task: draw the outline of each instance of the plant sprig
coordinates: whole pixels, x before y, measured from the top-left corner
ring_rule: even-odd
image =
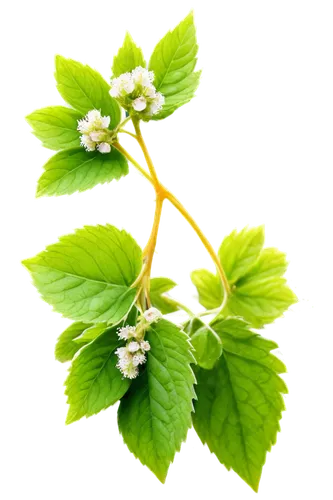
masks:
[[[33,258],[24,261],[42,298],[58,312],[74,322],[59,336],[54,354],[60,362],[72,361],[66,383],[69,410],[66,423],[95,414],[120,401],[118,416],[119,429],[130,451],[164,483],[169,467],[193,423],[200,438],[226,467],[235,470],[256,492],[267,452],[275,442],[284,405],[281,394],[288,391],[279,374],[285,371],[284,365],[270,352],[278,346],[255,331],[278,318],[297,300],[283,276],[287,268],[286,255],[274,248],[264,248],[264,230],[262,226],[235,231],[225,238],[217,252],[184,206],[160,181],[141,131],[141,123],[165,119],[193,98],[199,83],[200,72],[195,71],[198,47],[192,12],[174,30],[166,34],[155,48],[147,67],[142,51],[128,34],[113,61],[111,86],[96,71],[76,61],[57,56],[55,75],[59,92],[70,107],[52,106],[32,112],[27,119],[44,146],[57,151],[44,166],[44,172],[38,182],[37,196],[56,196],[86,190],[129,174],[128,163],[134,166],[153,187],[156,197],[154,218],[150,236],[143,250],[129,234],[110,225],[86,226],[60,239]],[[168,294],[176,285],[170,278],[152,277],[153,262],[164,201],[169,201],[193,228],[215,264],[216,275],[202,268],[190,274],[204,312],[194,312]],[[121,134],[127,134],[140,145],[147,167],[142,167],[121,144]],[[180,309],[188,313],[188,319],[181,327],[172,322],[172,314]],[[214,317],[208,324],[203,320],[206,316]],[[131,122],[135,131],[125,128]]]

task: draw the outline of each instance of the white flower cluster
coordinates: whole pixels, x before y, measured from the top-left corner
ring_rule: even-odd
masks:
[[[111,88],[110,93],[112,97],[116,98],[125,109],[129,112],[133,111],[139,113],[144,117],[149,117],[156,114],[161,110],[165,100],[163,95],[159,92],[157,92],[155,87],[152,83],[154,79],[154,72],[146,69],[139,66],[129,73],[125,73],[116,78],[111,81]]]
[[[95,109],[88,112],[84,118],[78,121],[78,125],[77,129],[82,133],[80,140],[83,147],[88,151],[93,151],[96,149],[102,153],[109,153],[111,150],[110,140],[111,136],[111,132],[108,128],[110,121],[110,116],[101,116],[101,112]]]
[[[136,340],[136,332],[135,327],[126,326],[118,329],[118,334],[119,338],[125,339],[128,341],[125,347],[121,347],[116,350],[116,352],[118,359],[117,367],[126,378],[132,379],[136,378],[139,372],[138,366],[146,362],[146,357],[145,353],[151,348],[149,342],[144,340],[140,341]]]
[[[150,345],[148,341],[144,340],[143,335],[148,322],[148,325],[159,320],[163,315],[155,308],[150,308],[143,314],[143,322],[139,322],[136,327],[128,325],[118,328],[118,335],[120,339],[127,341],[125,347],[121,347],[116,350],[116,353],[118,357],[117,367],[126,378],[133,379],[137,377],[139,373],[139,365],[146,363],[146,352],[150,350]]]

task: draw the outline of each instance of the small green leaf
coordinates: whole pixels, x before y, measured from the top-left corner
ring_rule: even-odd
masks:
[[[56,311],[73,320],[94,323],[106,322],[115,323],[122,319],[129,311],[135,298],[136,290],[130,287],[137,277],[142,267],[142,254],[141,250],[133,238],[127,233],[109,225],[88,226],[78,230],[74,233],[60,238],[59,242],[49,246],[42,252],[36,256],[23,262],[32,275],[36,287],[45,301],[52,305]]]
[[[55,349],[55,359],[61,362],[66,362],[71,360],[79,349],[81,349],[82,345],[78,345],[75,341],[78,337],[82,335],[85,330],[91,326],[90,324],[79,322],[75,322],[68,327],[59,337],[56,344]]]
[[[66,421],[67,425],[78,420],[84,416],[89,417],[112,405],[120,399],[126,392],[130,385],[130,380],[123,377],[116,365],[117,361],[116,349],[120,344],[116,333],[117,327],[108,329],[91,343],[82,349],[78,356],[73,361],[66,383],[66,389],[65,393],[68,397],[67,401],[70,406]]]
[[[112,69],[113,73],[113,77],[117,77],[126,72],[130,72],[138,66],[145,67],[146,65],[142,51],[134,42],[130,34],[127,32],[124,39],[123,46],[119,49],[118,54],[114,57]]]
[[[89,111],[93,109],[100,110],[102,116],[111,116],[110,128],[112,129],[116,127],[120,121],[121,115],[120,108],[116,100],[111,97],[109,93],[110,87],[98,72],[89,67],[78,62],[58,55],[55,60],[56,66],[55,79],[56,77],[58,91],[66,102],[84,115]]]
[[[213,274],[205,269],[202,269],[191,272],[191,279],[193,283],[196,287],[199,295],[199,302],[207,309],[213,309],[217,308],[222,305],[223,297],[223,292],[221,282],[218,276]]]
[[[191,338],[192,345],[195,350],[194,354],[198,365],[199,366],[208,370],[212,369],[220,357],[222,353],[222,343],[220,337],[216,333],[212,327],[208,325],[204,325],[196,331]]]
[[[105,323],[98,323],[90,326],[83,331],[81,335],[75,338],[74,341],[77,345],[80,344],[82,348],[82,344],[86,344],[91,342],[101,335],[107,328],[107,324]]]
[[[297,302],[297,298],[287,284],[285,278],[278,276],[271,276],[261,278],[260,274],[257,276],[254,274],[242,278],[236,285],[227,303],[229,313],[237,316],[241,316],[255,327],[260,328],[278,318],[293,304]]]
[[[228,470],[232,469],[257,492],[262,470],[266,458],[266,454],[276,442],[277,433],[280,429],[279,421],[285,408],[281,393],[287,393],[286,384],[277,374],[285,372],[285,365],[269,352],[278,347],[275,343],[265,339],[251,331],[248,324],[236,317],[212,323],[214,330],[220,335],[223,345],[223,353],[213,370],[196,369],[198,383],[197,388],[198,399],[195,403],[195,412],[193,416],[194,426],[202,442],[207,444],[210,450]]]
[[[246,274],[254,265],[258,258],[263,246],[265,237],[263,225],[255,228],[243,228],[240,232],[234,231],[224,239],[219,251],[219,258],[229,281],[234,282],[238,279]]]
[[[165,320],[160,320],[157,324],[153,325],[146,336],[151,346],[144,372],[133,382],[129,391],[121,401],[118,412],[118,422],[120,431],[130,451],[157,476],[161,483],[165,481],[169,465],[173,461],[176,451],[180,450],[181,444],[186,438],[187,432],[191,425],[192,400],[195,396],[193,385],[195,380],[190,364],[194,362],[190,344],[187,335],[173,324]]]
[[[155,75],[154,84],[157,90],[163,94],[165,98],[165,103],[161,112],[154,116],[153,119],[162,119],[172,114],[176,109],[190,101],[193,97],[199,83],[200,72],[193,73],[197,60],[196,56],[198,49],[196,38],[196,31],[192,12],[172,31],[167,33],[163,39],[158,43],[154,50],[149,63],[149,69],[153,71]]]
[[[110,153],[102,154],[99,151],[87,152],[82,147],[65,150],[58,153],[51,157],[44,166],[44,172],[38,181],[37,196],[47,196],[71,194],[77,191],[81,192],[97,185],[112,181],[114,179],[118,180],[123,176],[128,175],[128,163],[124,156],[113,147]]]
[[[162,314],[168,314],[177,311],[178,307],[173,303],[172,299],[170,299],[166,296],[162,294],[164,294],[172,289],[176,286],[175,282],[168,278],[159,277],[151,279],[150,284],[150,297],[152,305],[161,311]]]
[[[77,129],[78,121],[82,118],[82,114],[72,109],[61,106],[52,106],[36,110],[25,118],[32,128],[35,136],[40,139],[44,147],[54,150],[60,150],[80,146],[80,134]]]

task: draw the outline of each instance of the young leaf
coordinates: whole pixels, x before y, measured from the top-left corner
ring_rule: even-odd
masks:
[[[118,53],[114,58],[112,67],[113,77],[117,77],[124,73],[130,72],[138,66],[145,67],[146,65],[142,51],[134,42],[130,34],[127,32],[124,39],[123,46],[119,49]]]
[[[152,305],[161,311],[162,314],[168,314],[177,311],[178,307],[166,296],[164,294],[172,289],[176,286],[175,282],[168,278],[164,278],[155,278],[151,279],[150,284],[150,296]]]
[[[81,335],[75,338],[74,341],[78,346],[80,343],[82,348],[82,344],[86,344],[91,342],[101,335],[107,328],[107,324],[105,323],[98,323],[90,326],[83,331]]]
[[[52,156],[44,166],[44,172],[38,181],[37,196],[46,196],[71,194],[77,191],[81,192],[97,185],[112,181],[114,179],[118,180],[123,176],[128,175],[128,163],[124,156],[116,149],[112,148],[110,153],[102,154],[98,151],[88,152],[81,147],[62,151]]]
[[[197,389],[198,399],[195,403],[195,412],[193,416],[194,426],[202,442],[207,444],[210,450],[228,470],[232,469],[257,492],[262,470],[266,457],[266,453],[276,441],[277,433],[280,429],[279,421],[285,408],[281,393],[287,393],[286,384],[277,374],[285,372],[285,365],[269,352],[278,346],[254,333],[244,321],[235,318],[215,322],[212,326],[220,336],[223,344],[223,353],[213,370],[196,369],[198,385]]]
[[[217,308],[222,305],[223,297],[223,292],[221,282],[218,276],[204,269],[200,269],[192,272],[191,275],[191,279],[193,283],[196,287],[199,295],[199,301],[201,305],[208,309],[212,309]]]
[[[253,266],[257,260],[264,244],[264,226],[260,226],[255,228],[243,228],[240,232],[234,231],[224,239],[219,250],[219,258],[230,282],[234,282],[238,279],[246,274]]]
[[[156,324],[152,325],[146,337],[151,346],[144,372],[133,382],[129,391],[121,401],[118,412],[119,429],[130,451],[157,476],[161,483],[165,481],[169,465],[173,461],[176,451],[180,450],[181,444],[186,438],[188,429],[191,425],[192,400],[195,396],[193,385],[195,380],[190,364],[194,361],[187,335],[173,324],[165,320],[161,320]]]
[[[153,119],[162,119],[172,114],[176,109],[190,101],[193,97],[199,83],[200,72],[193,73],[197,60],[196,56],[198,49],[196,38],[196,33],[192,11],[173,31],[167,33],[163,39],[158,43],[154,50],[149,63],[149,69],[153,71],[155,75],[154,84],[157,90],[163,94],[165,98],[165,103],[161,112],[154,116]]]
[[[279,317],[293,304],[297,302],[297,297],[287,285],[285,279],[279,276],[268,276],[267,278],[251,274],[242,278],[233,291],[227,303],[229,313],[237,316],[241,316],[255,327],[260,328],[267,324],[272,322]]]
[[[52,305],[56,311],[71,319],[92,323],[106,322],[115,323],[122,319],[131,307],[135,298],[136,290],[129,286],[134,282],[140,271],[142,263],[142,254],[141,250],[133,238],[127,233],[109,225],[99,226],[88,226],[78,230],[74,233],[60,238],[59,242],[49,246],[42,252],[36,256],[23,262],[32,275],[36,287],[45,301]]]
[[[82,118],[82,114],[72,109],[61,106],[52,106],[37,110],[26,117],[27,122],[29,123],[33,130],[34,135],[41,140],[43,146],[53,150],[60,150],[80,146],[80,134],[77,129],[78,121]]]
[[[55,357],[57,361],[63,362],[70,361],[74,356],[79,349],[83,346],[78,344],[75,341],[78,337],[82,335],[85,330],[92,325],[86,323],[80,322],[75,322],[68,327],[59,337],[56,344],[55,349]]]
[[[116,365],[118,359],[115,351],[120,344],[116,332],[117,328],[113,327],[108,329],[91,343],[82,349],[78,357],[74,359],[66,383],[66,389],[65,393],[68,397],[67,401],[70,406],[66,421],[67,425],[78,420],[84,416],[89,417],[112,405],[120,399],[126,392],[130,385],[130,380],[123,377]]]
[[[109,93],[110,87],[98,72],[89,67],[78,62],[58,55],[55,60],[56,66],[55,79],[56,77],[58,91],[66,102],[84,115],[89,111],[93,109],[100,110],[102,116],[111,116],[110,128],[112,129],[116,127],[120,121],[121,115],[120,109],[116,100],[111,97]]]
[[[196,331],[191,338],[191,342],[194,349],[195,350],[194,355],[199,366],[208,370],[212,369],[220,357],[222,353],[222,343],[220,338],[211,326],[202,324],[204,325]]]

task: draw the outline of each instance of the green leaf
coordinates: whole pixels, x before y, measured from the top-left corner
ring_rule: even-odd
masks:
[[[25,118],[32,128],[35,136],[40,139],[44,147],[54,150],[60,150],[80,146],[80,134],[77,129],[78,121],[82,118],[82,114],[72,109],[61,106],[52,106],[36,110]]]
[[[86,323],[80,322],[75,322],[68,327],[59,337],[56,344],[55,349],[55,357],[57,361],[64,362],[69,361],[73,358],[77,351],[82,348],[82,344],[78,345],[75,341],[78,337],[82,335],[85,330],[92,325]]]
[[[44,300],[53,306],[56,311],[71,319],[92,323],[109,322],[117,323],[129,312],[135,298],[136,290],[130,287],[137,277],[142,267],[142,254],[141,250],[133,238],[127,233],[109,225],[99,226],[87,226],[78,230],[74,233],[60,238],[59,242],[49,246],[42,252],[36,256],[23,262],[32,275],[34,283]]]
[[[196,331],[191,338],[191,342],[195,352],[194,354],[198,365],[199,366],[208,370],[212,369],[220,357],[222,353],[222,343],[220,338],[211,326],[202,324],[204,325]]]
[[[81,335],[75,338],[74,341],[77,345],[80,344],[82,348],[82,344],[86,344],[91,342],[101,335],[107,328],[107,324],[105,323],[98,323],[90,326],[83,331]]]
[[[118,339],[116,332],[117,328],[113,327],[108,329],[91,343],[82,349],[77,358],[74,359],[66,383],[66,389],[65,393],[68,397],[67,401],[70,406],[68,412],[66,423],[69,424],[80,419],[84,416],[89,417],[112,405],[120,399],[126,392],[130,385],[130,380],[123,377],[117,366],[117,356],[114,351],[122,344]]]
[[[198,49],[196,38],[196,31],[193,16],[193,11],[172,31],[167,33],[163,39],[158,43],[154,50],[149,63],[149,69],[155,73],[154,84],[157,90],[163,94],[165,98],[165,103],[160,113],[153,117],[153,119],[162,119],[172,114],[176,109],[190,101],[193,97],[199,83],[200,72],[193,73],[197,60],[196,56]]]
[[[253,274],[245,277],[237,284],[230,297],[227,304],[229,313],[237,316],[241,316],[255,327],[260,328],[278,318],[293,304],[297,302],[297,298],[290,288],[286,285],[286,280],[282,277],[272,275],[266,278]]]
[[[234,283],[238,279],[246,274],[253,266],[257,260],[264,243],[264,226],[260,226],[255,228],[245,228],[238,232],[235,230],[228,236],[224,239],[219,251],[219,258],[229,281]]]
[[[118,412],[119,429],[130,451],[157,476],[161,483],[165,481],[169,465],[173,461],[176,451],[180,450],[181,444],[186,438],[187,432],[191,425],[192,400],[195,396],[193,385],[195,380],[190,364],[194,362],[188,338],[186,334],[173,324],[165,320],[161,320],[150,328],[146,337],[151,346],[144,372],[133,382],[129,391],[121,401]]]
[[[97,185],[112,181],[114,179],[118,180],[123,176],[128,175],[128,163],[124,156],[116,149],[112,148],[110,153],[102,154],[97,151],[88,152],[81,147],[62,151],[54,155],[44,166],[44,172],[38,181],[37,196],[46,196],[71,194],[77,191],[81,192]]]
[[[130,34],[127,32],[124,39],[123,46],[119,49],[118,53],[114,58],[112,67],[113,77],[119,77],[122,73],[130,72],[138,66],[145,67],[146,65],[142,51],[134,42]]]
[[[116,100],[111,97],[109,93],[110,87],[98,72],[88,66],[75,61],[58,55],[55,60],[56,68],[55,76],[58,90],[65,101],[75,109],[85,115],[89,111],[93,109],[100,110],[102,115],[111,117],[110,128],[112,129],[116,127],[120,121],[121,115],[120,108]]]
[[[223,297],[223,292],[221,283],[219,277],[204,269],[200,269],[192,272],[191,275],[191,279],[193,283],[196,287],[199,295],[199,301],[201,305],[208,309],[213,309],[217,308],[222,305]]]
[[[194,426],[202,442],[207,444],[210,450],[228,470],[232,469],[257,492],[262,470],[266,458],[266,453],[276,441],[277,433],[280,429],[279,421],[285,408],[281,393],[287,393],[286,385],[278,375],[286,371],[282,362],[269,352],[278,347],[275,343],[265,339],[253,332],[245,322],[236,317],[216,322],[212,325],[221,338],[223,345],[223,353],[213,370],[196,369],[198,399],[195,403],[195,412],[193,416]]]
[[[150,284],[150,298],[153,306],[160,310],[162,314],[168,314],[177,311],[178,307],[173,303],[172,299],[170,299],[166,296],[162,294],[164,294],[172,289],[176,286],[175,282],[168,278],[159,277],[151,279]]]

